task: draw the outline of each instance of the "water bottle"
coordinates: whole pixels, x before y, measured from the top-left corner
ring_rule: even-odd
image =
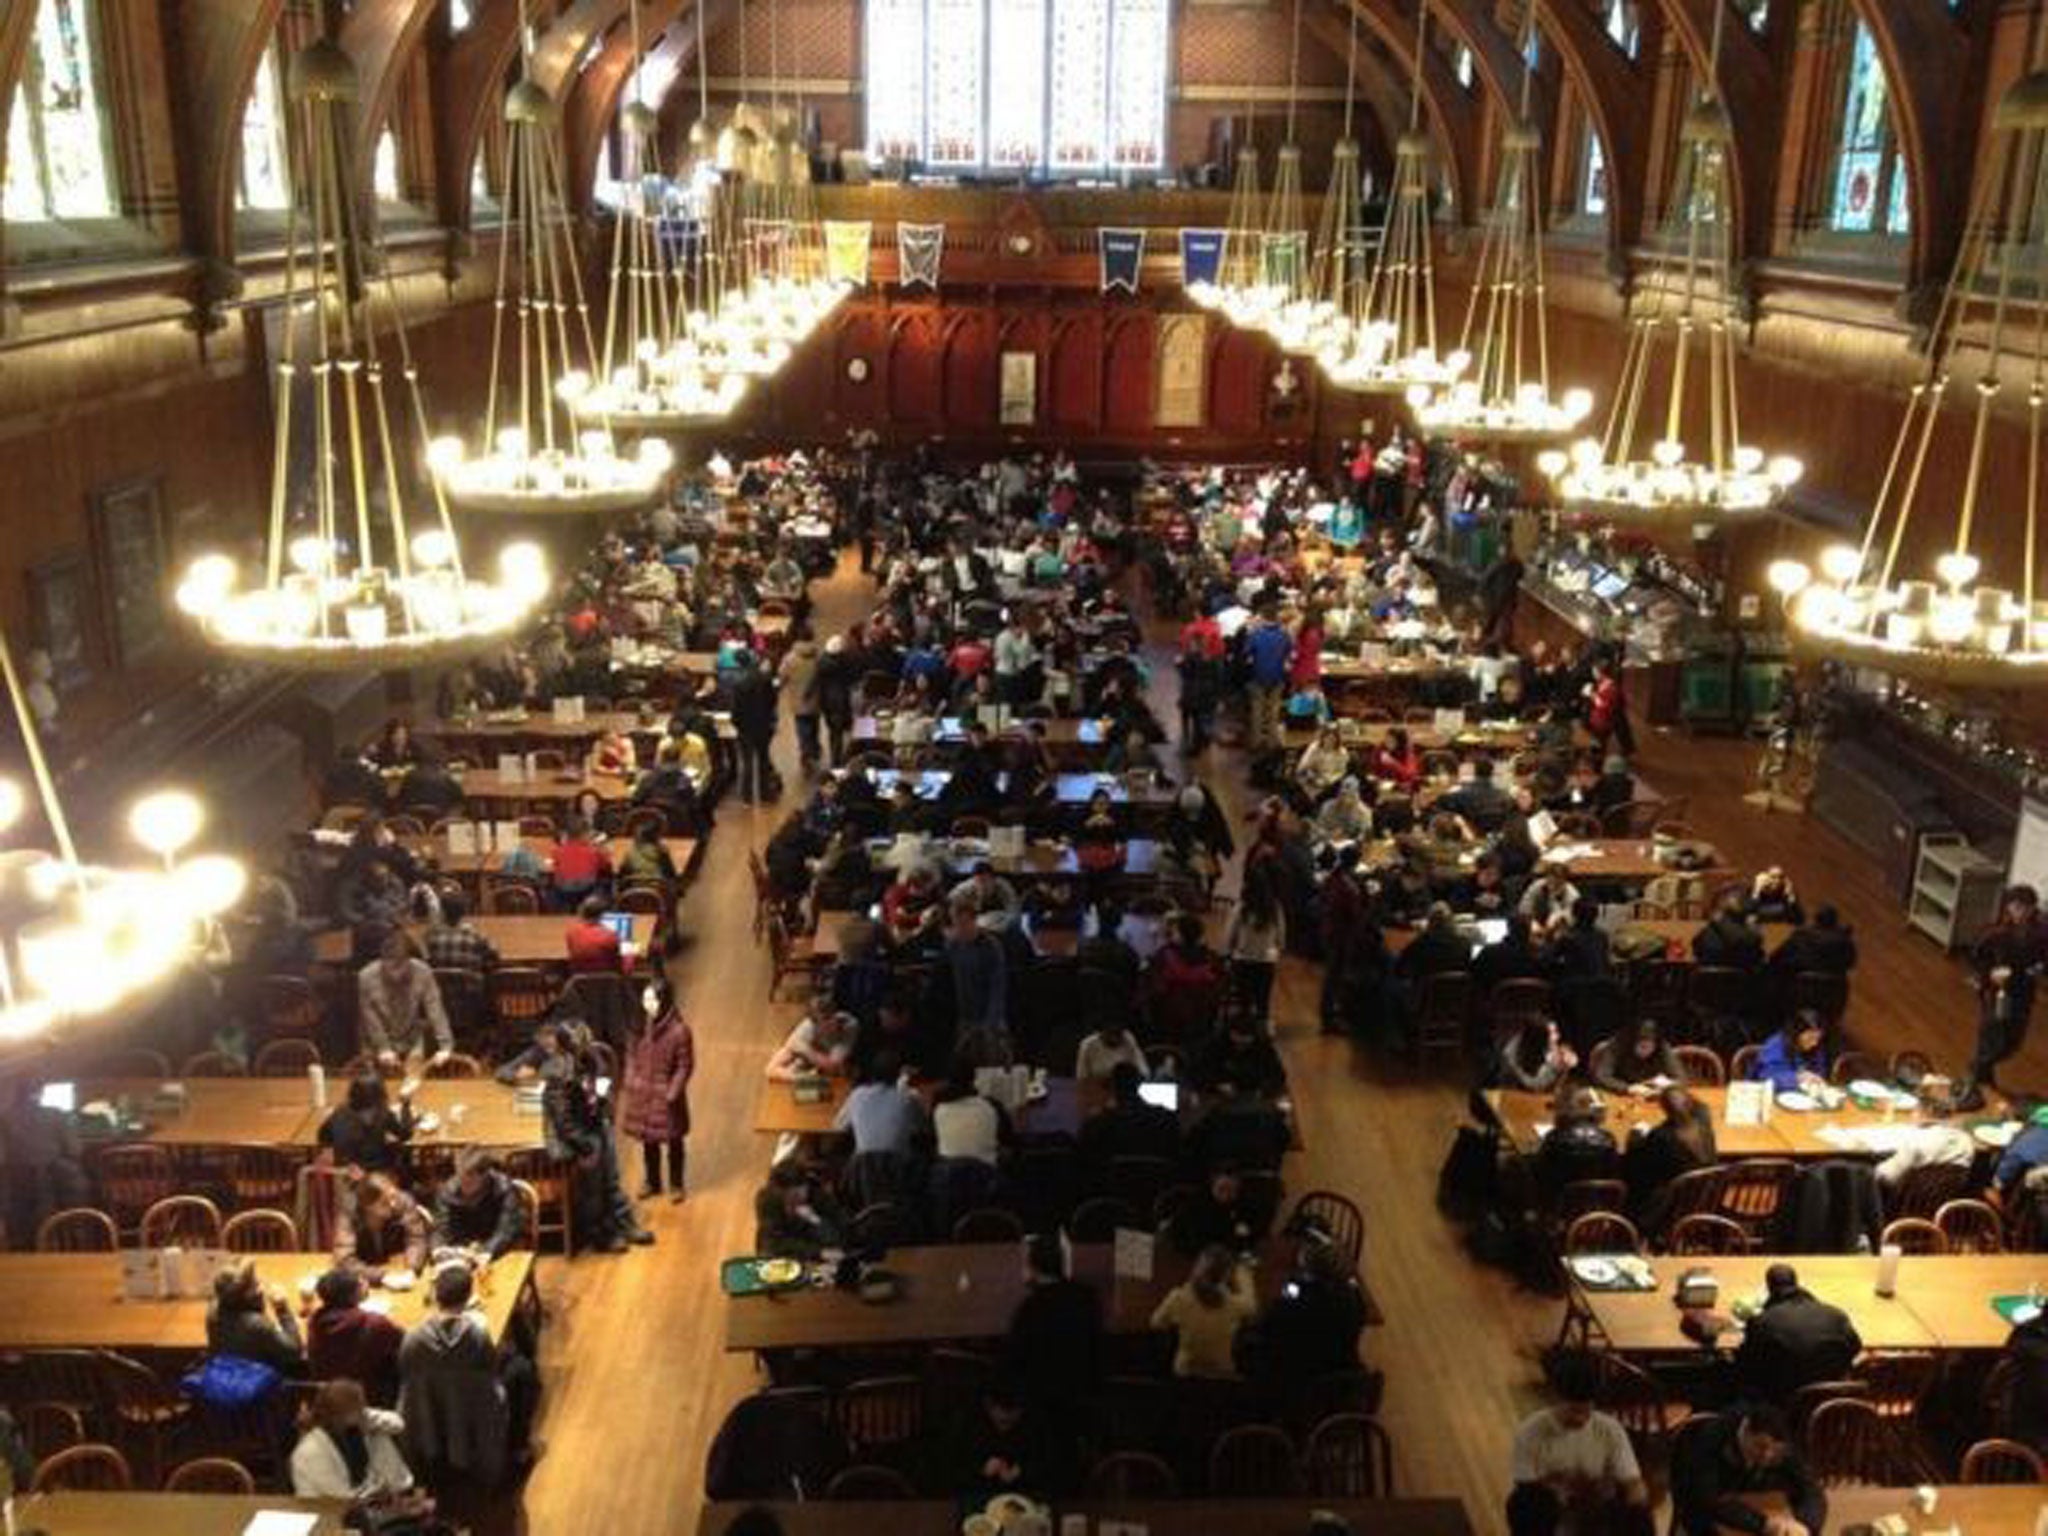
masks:
[[[308,1065],[307,1072],[311,1103],[314,1109],[324,1109],[327,1104],[326,1080],[324,1066],[316,1061]]]

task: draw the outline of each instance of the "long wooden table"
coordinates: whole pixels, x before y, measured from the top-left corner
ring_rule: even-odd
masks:
[[[1005,730],[994,735],[1016,735],[1028,728],[1058,767],[1073,770],[1087,770],[1097,767],[1118,743],[1114,733],[1105,733],[1102,721],[1094,717],[1078,718],[1063,717],[1028,721],[1013,720]],[[850,738],[853,751],[889,751],[895,748],[889,720],[868,713],[855,719]],[[963,746],[968,739],[966,726],[959,717],[949,716],[936,720],[930,740],[919,744],[945,750]]]
[[[1910,1112],[1900,1109],[1888,1120],[1882,1110],[1863,1110],[1848,1100],[1834,1110],[1795,1111],[1774,1105],[1768,1121],[1753,1125],[1732,1126],[1727,1123],[1727,1088],[1697,1085],[1688,1090],[1713,1116],[1717,1155],[1723,1161],[1757,1157],[1809,1160],[1880,1155],[1888,1149],[1881,1144],[1866,1145],[1853,1138],[1856,1132],[1882,1139],[1887,1131],[1902,1132],[1910,1123]],[[1522,1152],[1534,1151],[1552,1120],[1554,1104],[1549,1093],[1493,1089],[1486,1094],[1514,1148]],[[1663,1115],[1654,1100],[1631,1094],[1603,1092],[1607,1128],[1624,1147],[1630,1134],[1658,1123]],[[1838,1140],[1831,1131],[1852,1133]]]
[[[1915,1501],[1917,1489],[1844,1485],[1827,1488],[1828,1528],[1836,1532],[1868,1527],[1887,1515],[1904,1518],[1909,1536],[1946,1536],[1953,1530],[1977,1536],[2032,1536],[2040,1510],[2048,1503],[2048,1490],[2037,1484],[2007,1485],[1943,1485],[1936,1485],[1936,1505],[1932,1514],[1922,1515]],[[1751,1495],[1746,1500],[1766,1512],[1782,1512],[1783,1500],[1774,1496]]]
[[[343,1536],[347,1500],[305,1500],[276,1495],[241,1495],[74,1491],[20,1497],[15,1502],[15,1527],[22,1532],[42,1532],[46,1536],[134,1536],[145,1531],[157,1536],[241,1536],[255,1516],[264,1511],[286,1511],[317,1517],[308,1536]]]
[[[477,766],[462,772],[459,781],[466,801],[471,807],[504,804],[545,807],[551,809],[571,804],[586,791],[594,792],[604,804],[629,800],[633,781],[627,776],[591,772],[579,766],[558,770],[545,770],[530,776],[507,776],[494,767]]]
[[[1846,1311],[1868,1349],[1987,1350],[2002,1349],[2012,1329],[1991,1304],[1993,1297],[2026,1294],[2035,1282],[2048,1283],[2048,1255],[1913,1255],[1902,1259],[1894,1297],[1875,1294],[1876,1257],[1870,1255],[1659,1257],[1650,1260],[1656,1289],[1642,1292],[1595,1291],[1571,1279],[1578,1303],[1613,1350],[1633,1356],[1696,1355],[1701,1347],[1681,1332],[1682,1313],[1672,1300],[1677,1279],[1685,1270],[1704,1269],[1718,1277],[1721,1291],[1714,1310],[1726,1315],[1736,1299],[1762,1296],[1766,1271],[1776,1263],[1791,1263],[1806,1290]]]
[[[1692,960],[1692,940],[1707,923],[1703,919],[1632,919],[1625,925],[1631,929],[1653,932],[1665,941],[1668,958],[1686,961]],[[1412,943],[1420,930],[1412,927],[1391,927],[1384,930],[1383,935],[1389,953],[1398,954]],[[1768,949],[1774,949],[1793,931],[1791,924],[1767,923],[1757,927]]]
[[[816,931],[810,936],[811,952],[822,962],[836,962],[840,956],[843,933],[851,923],[870,921],[863,914],[841,909],[821,909],[815,913]],[[1081,940],[1080,930],[1070,927],[1039,928],[1030,934],[1033,953],[1041,958],[1070,958],[1077,953]]]
[[[400,839],[407,850],[438,873],[458,878],[474,889],[490,876],[503,874],[504,851],[496,849],[458,854],[451,852],[447,838],[427,836]],[[666,837],[661,840],[680,876],[686,876],[692,869],[701,845],[696,839],[685,837]],[[521,845],[539,861],[543,871],[551,874],[558,840],[546,837],[521,837]],[[606,849],[615,868],[632,846],[633,840],[624,836],[606,839]]]
[[[1114,1524],[1140,1528],[1154,1536],[1294,1536],[1307,1529],[1310,1514],[1327,1510],[1362,1536],[1470,1536],[1474,1529],[1461,1502],[1454,1499],[1393,1499],[1373,1501],[1296,1498],[1204,1499],[1059,1503],[1055,1514],[1085,1516],[1088,1536],[1103,1536]],[[895,1536],[959,1536],[963,1517],[958,1501],[926,1501],[838,1503],[819,1501],[772,1505],[785,1536],[866,1536],[883,1529]],[[697,1536],[721,1536],[749,1505],[744,1503],[705,1504],[697,1526]],[[2017,1493],[2027,1490],[1984,1490]]]
[[[78,1100],[82,1104],[98,1099],[128,1099],[147,1123],[145,1129],[119,1140],[154,1143],[175,1149],[248,1145],[266,1145],[310,1150],[317,1145],[320,1125],[346,1095],[346,1083],[330,1072],[327,1108],[313,1108],[305,1078],[265,1078],[181,1079],[186,1101],[181,1109],[157,1095],[163,1085],[154,1079],[98,1079],[79,1083]],[[473,1079],[431,1079],[419,1082],[412,1099],[417,1113],[439,1117],[433,1130],[417,1129],[410,1145],[429,1148],[477,1145],[499,1150],[528,1149],[545,1143],[542,1116],[518,1108],[516,1089],[489,1078]]]
[[[1172,807],[1181,789],[1176,783],[1157,781],[1135,791],[1121,775],[1061,772],[1054,775],[1055,801],[1069,810],[1087,805],[1098,790],[1107,792],[1113,804],[1136,811],[1166,811]],[[944,769],[904,770],[885,768],[868,770],[868,776],[879,792],[887,796],[901,779],[911,781],[919,798],[935,799],[942,793],[952,774]],[[1007,782],[1007,775],[998,775],[999,785]]]
[[[1059,879],[1077,880],[1083,876],[1073,844],[1062,840],[1029,839],[1020,853],[998,852],[978,846],[971,849],[959,848],[953,839],[938,836],[929,843],[929,857],[956,879],[963,879],[982,863],[989,863],[997,874],[1013,882]],[[1162,844],[1154,839],[1136,837],[1125,840],[1125,863],[1113,875],[1120,880],[1143,880],[1157,875]],[[894,839],[880,838],[871,840],[871,850],[885,853]]]
[[[1027,1290],[1022,1256],[1016,1243],[922,1245],[890,1251],[884,1266],[899,1277],[900,1293],[887,1303],[867,1303],[853,1293],[830,1287],[811,1287],[779,1294],[737,1297],[722,1295],[727,1351],[866,1347],[1001,1338]],[[1111,1244],[1073,1244],[1072,1276],[1094,1285],[1103,1299],[1105,1325],[1112,1334],[1135,1335],[1149,1331],[1151,1315],[1168,1290],[1186,1278],[1192,1262],[1162,1241],[1157,1246],[1152,1280],[1115,1279]],[[1255,1273],[1255,1285],[1262,1303],[1275,1296],[1286,1277],[1290,1242],[1276,1235],[1263,1243]],[[1364,1295],[1369,1326],[1385,1322],[1368,1288]]]
[[[547,967],[567,965],[565,934],[574,918],[566,914],[472,916],[469,920],[498,951],[502,964]],[[351,957],[352,941],[347,930],[331,930],[316,937],[315,958],[329,965],[346,965]],[[636,953],[644,954],[653,934],[655,917],[635,913],[631,928]],[[416,927],[412,929],[416,937],[423,931]]]
[[[205,1299],[131,1301],[123,1298],[119,1254],[0,1253],[0,1349],[94,1348],[196,1353],[205,1351],[208,1303]],[[492,1265],[480,1283],[477,1301],[495,1342],[502,1340],[532,1275],[534,1258],[529,1252],[511,1252]],[[305,1307],[303,1284],[332,1268],[331,1253],[294,1253],[251,1256],[264,1284],[281,1286]],[[430,1287],[423,1278],[407,1292],[377,1291],[393,1322],[408,1329],[431,1311]]]

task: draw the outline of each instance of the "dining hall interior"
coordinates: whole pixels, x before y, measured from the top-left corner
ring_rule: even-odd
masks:
[[[2048,6],[2037,0],[0,0],[0,1515],[10,1536],[439,1536],[608,1530],[627,1536],[1467,1536],[1471,1533],[2039,1533],[2048,1499],[2048,1048],[2030,1026],[2048,954],[2048,594],[2039,524],[2048,356]]]

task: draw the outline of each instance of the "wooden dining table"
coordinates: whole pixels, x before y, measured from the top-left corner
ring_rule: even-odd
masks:
[[[634,782],[629,776],[594,772],[577,765],[557,770],[543,769],[531,774],[506,775],[495,766],[474,766],[463,771],[458,780],[467,804],[472,807],[512,804],[541,807],[551,811],[571,804],[587,791],[595,793],[602,803],[610,804],[629,800]]]
[[[1673,1301],[1677,1277],[1690,1270],[1710,1271],[1721,1284],[1714,1311],[1726,1316],[1737,1299],[1762,1297],[1767,1269],[1777,1263],[1791,1264],[1804,1288],[1848,1313],[1866,1349],[2001,1350],[2013,1328],[1992,1304],[1996,1297],[2026,1295],[2037,1282],[2048,1288],[2048,1254],[1960,1255],[1912,1255],[1902,1258],[1893,1297],[1876,1295],[1877,1257],[1868,1255],[1657,1257],[1650,1261],[1655,1288],[1648,1291],[1595,1291],[1567,1272],[1578,1304],[1590,1318],[1595,1338],[1632,1357],[1699,1354],[1701,1346],[1680,1330],[1684,1314]],[[1733,1347],[1740,1335],[1725,1335],[1723,1347]]]
[[[118,1137],[123,1142],[146,1142],[177,1149],[265,1145],[310,1151],[317,1146],[320,1127],[345,1096],[347,1086],[336,1071],[329,1071],[326,1108],[313,1107],[306,1078],[249,1077],[177,1080],[184,1100],[163,1093],[164,1083],[153,1079],[97,1079],[78,1084],[78,1102],[125,1100],[142,1119],[141,1129]],[[501,1151],[537,1148],[545,1143],[542,1115],[520,1105],[516,1089],[489,1077],[463,1079],[426,1079],[416,1084],[411,1099],[416,1114],[434,1117],[433,1124],[416,1129],[409,1145],[424,1148],[483,1146]]]
[[[995,739],[1030,731],[1057,767],[1083,771],[1097,768],[1119,742],[1113,730],[1106,730],[1102,719],[1058,717],[1049,719],[1013,720],[1003,729],[990,732]],[[855,719],[850,736],[853,751],[893,750],[892,717],[865,713]],[[963,747],[968,739],[966,723],[958,716],[945,716],[936,721],[928,741],[919,745],[947,749]]]
[[[207,1348],[206,1320],[211,1298],[129,1300],[122,1295],[121,1255],[109,1253],[6,1253],[0,1253],[0,1349],[82,1348],[198,1354]],[[494,1341],[502,1341],[533,1275],[534,1255],[517,1251],[505,1254],[479,1277],[476,1301]],[[309,1283],[334,1266],[330,1252],[250,1255],[263,1284],[283,1288],[303,1313],[311,1307]],[[371,1298],[386,1307],[391,1321],[408,1329],[431,1312],[431,1289],[423,1278],[406,1291],[377,1290]]]
[[[565,933],[573,918],[564,914],[520,915],[485,915],[472,916],[469,921],[495,947],[503,965],[552,967],[567,965]],[[316,936],[314,958],[328,965],[347,965],[352,951],[351,936],[347,930],[331,930]],[[656,918],[646,914],[633,914],[631,928],[636,954],[644,954],[652,939]],[[422,931],[415,925],[410,931],[418,938]]]
[[[1701,919],[1631,919],[1625,924],[1630,930],[1651,932],[1666,941],[1666,958],[1688,961],[1692,959],[1692,940],[1707,923]],[[1384,928],[1383,937],[1389,953],[1398,954],[1412,943],[1420,929],[1408,926]],[[1790,924],[1767,923],[1757,926],[1767,950],[1773,950],[1794,930]]]
[[[850,926],[871,921],[864,914],[842,909],[821,909],[815,913],[816,929],[809,937],[810,951],[822,963],[834,962],[839,958]],[[1071,927],[1039,928],[1029,934],[1033,953],[1041,958],[1058,959],[1070,958],[1078,953],[1081,937],[1079,929]]]
[[[504,849],[453,853],[447,836],[427,836],[399,838],[401,845],[435,872],[455,878],[474,888],[490,876],[503,874]],[[662,843],[680,876],[689,875],[702,845],[692,837],[663,837]],[[544,872],[551,873],[558,840],[551,837],[521,837],[521,846],[538,860]],[[605,840],[606,850],[615,869],[631,847],[634,839],[621,836]]]
[[[1802,1161],[1876,1156],[1888,1150],[1885,1137],[1903,1132],[1911,1123],[1911,1110],[1863,1109],[1847,1098],[1837,1108],[1797,1111],[1774,1105],[1768,1119],[1756,1124],[1730,1125],[1727,1118],[1728,1091],[1724,1086],[1688,1086],[1688,1092],[1712,1115],[1717,1157],[1723,1162],[1756,1157],[1789,1158]],[[1515,1150],[1533,1153],[1555,1116],[1551,1093],[1493,1089],[1485,1094]],[[1625,1149],[1630,1136],[1659,1122],[1663,1115],[1654,1098],[1634,1094],[1603,1092],[1607,1128]]]
[[[1888,1515],[1904,1519],[1906,1536],[1949,1536],[1953,1532],[1966,1532],[1973,1536],[2034,1536],[2040,1511],[2048,1504],[2048,1490],[2037,1484],[2001,1485],[1934,1484],[1935,1505],[1931,1513],[1922,1514],[1916,1501],[1917,1488],[1841,1485],[1826,1489],[1828,1530],[1841,1532],[1870,1527]],[[1746,1502],[1767,1513],[1783,1512],[1784,1502],[1779,1496],[1745,1495]]]
[[[812,1348],[857,1348],[1002,1338],[1027,1290],[1022,1253],[1016,1242],[915,1246],[891,1251],[882,1263],[899,1280],[899,1294],[885,1302],[867,1302],[851,1291],[815,1285],[780,1293],[741,1296],[721,1295],[727,1352]],[[1114,1277],[1112,1244],[1073,1243],[1071,1276],[1091,1284],[1102,1298],[1105,1326],[1112,1334],[1137,1335],[1149,1331],[1151,1315],[1168,1291],[1185,1279],[1193,1261],[1160,1240],[1150,1280]],[[1262,1243],[1254,1270],[1254,1284],[1262,1304],[1277,1295],[1289,1272],[1292,1243],[1274,1235]],[[1383,1324],[1385,1318],[1362,1278],[1368,1326]]]
[[[1370,1501],[1321,1498],[1193,1498],[1168,1501],[1078,1501],[1057,1503],[1055,1530],[1063,1530],[1056,1517],[1082,1516],[1086,1536],[1110,1536],[1113,1531],[1145,1531],[1150,1536],[1300,1536],[1314,1512],[1327,1512],[1341,1518],[1357,1536],[1470,1536],[1474,1529],[1460,1500],[1444,1498],[1396,1498]],[[785,1536],[865,1536],[882,1529],[894,1536],[959,1536],[963,1515],[959,1501],[778,1502],[772,1506]],[[723,1536],[749,1503],[706,1503],[696,1526],[697,1536]]]
[[[44,1536],[186,1536],[242,1536],[258,1514],[274,1511],[314,1517],[306,1536],[343,1536],[348,1500],[302,1499],[270,1494],[239,1495],[144,1492],[63,1491],[16,1498],[13,1527],[25,1536],[39,1531]]]

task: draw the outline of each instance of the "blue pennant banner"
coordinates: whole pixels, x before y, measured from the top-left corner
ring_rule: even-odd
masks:
[[[1146,233],[1144,229],[1102,227],[1099,231],[1099,241],[1102,290],[1106,292],[1119,288],[1134,295],[1138,290]]]
[[[1214,283],[1219,279],[1225,243],[1225,230],[1211,228],[1182,228],[1179,233],[1180,252],[1184,287]]]

